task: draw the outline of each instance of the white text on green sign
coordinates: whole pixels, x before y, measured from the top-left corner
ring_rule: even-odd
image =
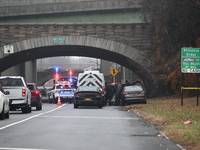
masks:
[[[66,41],[66,39],[64,38],[53,38],[52,41],[52,43],[65,43]]]
[[[181,69],[182,73],[200,73],[200,48],[182,48],[181,55]]]

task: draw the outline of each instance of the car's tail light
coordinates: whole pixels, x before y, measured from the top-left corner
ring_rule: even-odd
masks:
[[[103,85],[102,87],[102,91],[104,94],[105,90],[105,87]]]
[[[130,93],[128,92],[123,92],[123,95],[128,95]]]
[[[26,89],[22,89],[22,97],[25,97],[26,95]]]
[[[39,94],[39,91],[37,90],[36,89],[35,94]]]
[[[95,94],[93,95],[100,96],[101,96],[101,94]]]
[[[146,92],[142,91],[140,92],[138,93],[140,94],[144,94]]]
[[[35,95],[39,95],[39,91],[37,90],[36,90],[32,93]]]
[[[56,93],[59,93],[60,90],[56,90]]]

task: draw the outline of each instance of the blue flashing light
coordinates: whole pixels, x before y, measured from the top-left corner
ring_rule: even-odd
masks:
[[[73,82],[73,78],[69,78],[69,82],[72,83]]]
[[[54,67],[54,69],[57,73],[60,69],[59,67]]]

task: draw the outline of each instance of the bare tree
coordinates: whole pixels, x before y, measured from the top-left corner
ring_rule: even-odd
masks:
[[[181,75],[180,62],[180,53],[182,47],[200,47],[200,16],[199,18],[200,10],[200,0],[142,0],[142,11],[146,20],[150,21],[152,27],[152,31],[151,33],[154,44],[155,53],[157,60],[158,64],[160,64],[155,70],[158,76],[159,83],[165,84],[165,91],[173,93],[180,93],[181,79],[182,73]],[[192,75],[185,75],[185,80],[184,82],[188,85],[194,85],[197,78],[195,77],[193,81],[190,76],[198,76],[195,74]]]

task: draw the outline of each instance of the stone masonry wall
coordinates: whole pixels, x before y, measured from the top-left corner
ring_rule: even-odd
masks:
[[[109,40],[125,44],[126,45],[130,46],[140,51],[145,54],[151,58],[153,53],[152,50],[150,38],[148,33],[149,31],[149,24],[20,24],[16,25],[12,24],[11,25],[7,24],[3,24],[5,25],[0,25],[0,47],[9,44],[27,39],[50,36],[67,36],[65,35],[74,36],[84,36],[95,37]]]

